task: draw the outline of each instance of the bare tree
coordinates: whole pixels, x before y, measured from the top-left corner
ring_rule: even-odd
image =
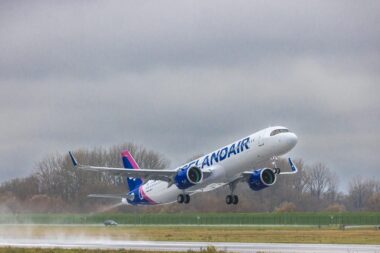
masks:
[[[31,176],[24,178],[17,178],[3,183],[0,188],[0,195],[6,195],[10,193],[11,193],[17,198],[22,201],[23,201],[32,196],[39,193],[39,183],[38,179],[35,175],[31,175]]]
[[[299,170],[297,174],[290,176],[278,176],[277,184],[258,192],[253,192],[246,183],[238,184],[236,191],[241,199],[238,206],[227,206],[224,200],[229,191],[228,187],[221,188],[207,193],[194,195],[194,198],[190,205],[168,205],[149,207],[129,207],[123,206],[119,210],[135,212],[170,212],[211,211],[215,212],[228,211],[253,212],[251,211],[267,212],[276,210],[319,211],[323,210],[334,211],[355,210],[380,211],[380,182],[368,179],[354,178],[350,183],[348,195],[338,192],[338,176],[321,162],[309,167],[304,165],[302,159],[295,162]],[[36,171],[30,177],[11,180],[0,185],[1,211],[10,211],[14,212],[27,211],[39,212],[82,211],[92,210],[105,204],[111,204],[105,199],[88,200],[87,195],[91,193],[123,193],[127,192],[125,179],[117,175],[76,170],[67,154],[51,154],[36,164]],[[120,152],[126,149],[130,151],[141,168],[154,169],[162,169],[170,167],[168,160],[161,154],[132,143],[127,143],[106,148],[82,149],[74,152],[80,163],[100,166],[123,167]],[[284,170],[289,170],[288,160],[280,159],[277,165]],[[290,208],[283,203],[293,203]],[[202,155],[195,155],[191,160]]]
[[[361,177],[356,177],[351,180],[351,181],[349,185],[349,193],[348,198],[349,202],[353,209],[354,210],[365,210],[366,208],[366,204],[367,204],[369,200],[380,187],[379,186],[379,182],[373,180],[367,179],[365,179]],[[375,196],[373,200],[377,200]]]
[[[380,192],[374,192],[369,198],[366,203],[367,210],[370,211],[374,211],[379,212],[380,210]]]
[[[125,178],[115,175],[107,173],[97,173],[77,170],[73,167],[70,159],[67,154],[63,155],[58,154],[48,155],[48,156],[36,165],[36,175],[39,180],[40,193],[45,194],[49,197],[55,197],[64,201],[75,203],[79,206],[84,205],[87,200],[87,195],[91,193],[107,193],[124,192],[128,190],[125,187]],[[168,167],[169,163],[167,159],[162,155],[138,145],[128,143],[120,145],[114,146],[107,149],[101,148],[95,148],[91,150],[78,150],[74,152],[79,162],[83,164],[89,164],[97,166],[101,166],[122,167],[121,152],[126,149],[130,151],[139,165],[143,168],[152,169],[163,169]]]
[[[306,175],[306,188],[310,193],[310,194],[320,200],[323,196],[328,190],[336,192],[337,185],[337,181],[334,179],[336,178],[333,174],[328,167],[321,163],[317,163],[309,169],[307,170]]]

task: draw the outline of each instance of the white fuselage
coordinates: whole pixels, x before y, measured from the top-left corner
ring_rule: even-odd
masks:
[[[148,181],[142,186],[142,190],[148,198],[152,200],[155,204],[171,203],[176,201],[178,195],[185,192],[191,195],[196,192],[209,191],[234,180],[235,178],[239,177],[242,172],[249,171],[260,168],[273,157],[282,155],[290,151],[297,144],[297,136],[291,132],[284,132],[271,136],[274,130],[284,127],[269,127],[223,147],[200,158],[176,168],[177,169],[184,168],[192,166],[196,166],[202,169],[207,169],[212,171],[211,176],[204,178],[200,184],[197,184],[185,190],[181,190],[173,183],[170,187],[168,181],[152,180]]]

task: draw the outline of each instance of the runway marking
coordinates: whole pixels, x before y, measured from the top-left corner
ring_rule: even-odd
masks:
[[[130,241],[108,240],[85,240],[81,241],[77,240],[48,240],[32,239],[26,240],[0,239],[0,246],[5,247],[34,248],[70,248],[93,249],[122,249],[145,250],[178,251],[186,251],[190,250],[197,251],[207,248],[209,246],[214,246],[217,250],[221,250],[231,252],[239,252],[243,253],[250,252],[269,252],[296,253],[300,252],[307,253],[344,253],[356,252],[359,253],[380,253],[380,245],[358,245],[336,244],[320,244],[266,243],[240,243],[218,242],[181,242],[159,241]]]

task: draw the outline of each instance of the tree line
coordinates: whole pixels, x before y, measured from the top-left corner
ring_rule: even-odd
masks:
[[[67,154],[51,154],[38,162],[30,176],[23,178],[18,178],[7,181],[0,185],[0,212],[99,212],[108,210],[112,211],[141,212],[182,212],[189,211],[226,212],[230,211],[243,212],[265,212],[322,211],[338,212],[347,211],[380,211],[380,181],[361,177],[353,177],[349,184],[348,192],[339,192],[339,176],[328,167],[322,163],[307,165],[300,159],[295,162],[299,170],[297,174],[279,176],[275,185],[258,192],[253,192],[246,183],[239,183],[236,190],[240,199],[238,206],[225,205],[224,199],[229,192],[228,186],[211,192],[194,195],[190,204],[186,205],[171,204],[167,205],[133,207],[121,205],[111,209],[116,200],[88,198],[88,194],[97,193],[126,193],[128,190],[125,182],[126,178],[117,175],[76,170],[72,165]],[[82,149],[76,151],[75,155],[81,163],[99,166],[122,167],[122,163],[120,155],[121,151],[128,149],[132,154],[140,167],[150,169],[162,169],[169,168],[170,162],[161,154],[137,144],[127,143],[108,148]],[[288,168],[287,160],[278,160],[277,165],[281,168]]]

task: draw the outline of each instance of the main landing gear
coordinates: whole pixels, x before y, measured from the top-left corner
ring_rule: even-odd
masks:
[[[237,205],[239,201],[239,199],[237,195],[227,195],[226,198],[226,203],[227,205],[234,204],[232,205]]]
[[[237,205],[239,201],[239,200],[238,196],[233,194],[236,187],[238,181],[236,181],[231,183],[230,182],[229,186],[231,194],[227,195],[226,198],[226,204],[229,205],[234,204],[232,205]]]
[[[177,197],[177,202],[181,204],[184,203],[184,204],[188,204],[190,201],[190,195],[188,194],[179,194]]]

